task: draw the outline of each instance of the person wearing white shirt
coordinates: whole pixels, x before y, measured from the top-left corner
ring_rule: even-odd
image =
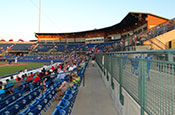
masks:
[[[58,80],[63,79],[64,79],[65,75],[65,73],[62,69],[61,71],[61,68],[58,68],[57,72],[58,74],[56,78],[56,79],[60,79]]]

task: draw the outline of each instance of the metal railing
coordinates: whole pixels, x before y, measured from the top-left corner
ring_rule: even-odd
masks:
[[[108,79],[108,72],[111,76],[111,86],[114,90],[113,78],[114,79],[120,84],[120,100],[121,104],[124,104],[123,100],[124,101],[122,92],[122,88],[124,88],[136,102],[140,105],[141,109],[141,115],[144,115],[144,111],[151,115],[174,115],[175,113],[175,74],[174,76],[175,70],[175,64],[172,59],[175,52],[175,50],[159,50],[155,51],[140,51],[111,53],[107,54],[96,54],[96,60],[98,64],[106,76],[107,81]],[[155,53],[157,57],[157,54],[167,56],[167,60],[156,60],[155,57]],[[136,58],[134,57],[137,56]]]

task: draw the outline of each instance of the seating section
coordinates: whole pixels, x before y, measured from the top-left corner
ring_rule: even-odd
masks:
[[[48,51],[54,47],[54,45],[50,44],[42,44],[44,45],[39,44],[35,49],[37,51]]]
[[[49,105],[47,106],[51,105],[50,102],[51,101],[53,100],[56,95],[56,93],[55,89],[61,85],[62,81],[59,82],[55,84],[51,87],[37,99],[27,108],[21,113],[18,115],[26,115],[31,114],[38,115],[42,110],[46,111],[47,110],[46,105]]]
[[[13,50],[23,50],[21,51],[25,50],[24,51],[31,49],[29,48],[34,44],[16,44],[12,47],[10,48]]]
[[[19,98],[12,103],[7,105],[7,106],[0,110],[1,115],[9,115],[16,114],[21,110],[23,109],[35,99],[40,95],[41,91],[41,86],[38,87],[32,90],[23,96]]]
[[[70,76],[69,74],[65,75],[64,79],[59,81],[60,82],[53,83],[53,80],[56,78],[57,74],[54,75],[53,74],[50,80],[46,82],[46,89],[45,93],[41,84],[42,80],[33,83],[31,82],[25,83],[17,88],[16,87],[15,93],[9,96],[5,96],[5,97],[0,99],[0,115],[9,115],[13,114],[24,115],[37,115],[41,113],[41,111],[47,112],[47,107],[49,107],[55,98],[58,96],[57,93],[56,89],[59,88],[63,81],[70,81]],[[53,112],[53,115],[65,115],[70,114],[74,105],[75,100],[78,93],[78,87],[79,87],[83,77],[87,64],[86,62],[85,64],[79,71],[77,75],[80,77],[80,82],[76,83],[75,83],[73,87],[69,87],[67,91],[65,93],[63,97]],[[73,71],[77,71],[77,69],[76,69]],[[42,95],[41,93],[42,91]]]
[[[3,96],[3,97],[0,98],[0,109],[1,109],[8,105],[9,104],[14,102],[14,101],[22,96],[23,96],[24,93],[28,91],[32,91],[32,90],[40,85],[40,82],[31,83],[31,81],[27,82],[29,83],[25,83],[25,82],[21,85],[14,89],[14,94],[12,94],[8,96],[7,96],[9,92],[10,91],[11,91],[13,87],[6,88],[5,91],[6,92]]]
[[[65,45],[59,44],[61,45],[57,45],[55,46],[57,51],[64,51],[65,49]]]
[[[6,43],[8,44],[0,44],[0,53],[1,53],[6,50],[6,49],[12,45],[13,44]]]
[[[82,44],[69,44],[67,47],[67,51],[79,50],[79,49]]]
[[[107,46],[112,45],[117,42],[106,42],[102,43],[91,43],[87,44],[83,43],[77,43],[61,44],[38,44],[36,48],[33,47],[37,44],[28,43],[30,44],[24,43],[25,44],[20,43],[16,44],[0,44],[0,52],[2,52],[2,50],[5,50],[12,45],[11,50],[22,51],[37,51],[46,52],[50,50],[51,49],[56,49],[54,50],[63,52],[65,51],[69,52],[74,50],[79,51],[81,49],[85,51],[88,51],[93,49],[94,48],[99,48],[97,49],[102,50]]]

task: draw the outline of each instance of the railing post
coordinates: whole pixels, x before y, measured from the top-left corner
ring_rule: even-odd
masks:
[[[121,64],[122,60],[122,59],[123,58],[119,57],[119,76],[120,90],[120,102],[123,106],[124,104],[124,97],[122,93],[123,80],[122,79],[122,74],[123,70],[122,72],[123,68],[122,70],[123,67],[122,62]]]
[[[109,59],[108,55],[104,55],[106,56],[106,78],[108,82],[109,80],[108,72],[109,70],[108,71],[109,67],[108,69],[109,62],[108,64]]]
[[[112,66],[113,68],[112,64],[113,60],[112,62],[112,56],[110,54],[110,68],[111,80],[111,85],[112,89],[114,89],[113,76],[113,71]]]
[[[168,61],[170,62],[174,62],[173,58],[173,54],[172,53],[168,53]]]
[[[146,91],[145,83],[146,77],[145,78],[146,74],[145,76],[146,71],[146,67],[145,69],[146,65],[145,61],[142,60],[144,57],[142,53],[141,58],[142,59],[138,59],[139,63],[139,78],[138,83],[139,81],[138,86],[139,84],[138,91],[139,102],[141,106],[141,115],[144,115],[144,111],[145,105],[146,104],[145,101],[146,95],[145,91]]]

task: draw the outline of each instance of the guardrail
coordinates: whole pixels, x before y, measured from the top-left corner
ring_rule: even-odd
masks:
[[[97,60],[96,60],[98,64],[104,73],[109,73],[111,76],[111,86],[114,90],[114,85],[113,80],[115,79],[120,85],[120,93],[119,99],[122,105],[124,104],[124,98],[122,92],[122,88],[126,90],[135,101],[140,105],[141,109],[141,115],[144,115],[144,111],[151,115],[163,114],[170,115],[174,115],[175,113],[175,74],[174,76],[175,70],[175,65],[172,59],[173,59],[174,50],[158,50],[156,51],[141,51],[123,52],[104,54],[95,54]],[[161,60],[151,59],[157,55],[157,54],[165,56],[167,56],[167,60]],[[108,74],[104,74],[107,75],[106,78],[109,81]]]

